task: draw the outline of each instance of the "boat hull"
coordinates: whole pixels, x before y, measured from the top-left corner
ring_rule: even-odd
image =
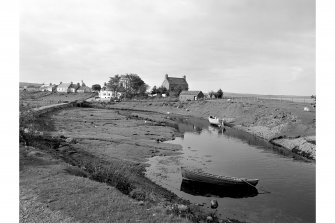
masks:
[[[221,122],[218,118],[210,117],[212,116],[208,117],[209,122],[211,125],[220,126],[218,127],[222,126],[222,123]]]
[[[183,179],[190,181],[200,182],[210,184],[224,186],[255,186],[257,185],[259,180],[257,179],[251,179],[241,178],[222,176],[213,175],[211,174],[193,170],[189,170],[184,168],[181,169]]]
[[[201,182],[191,181],[183,179],[180,188],[180,190],[186,193],[196,196],[212,197],[214,196],[224,198],[222,197],[238,198],[242,198],[253,197],[258,195],[258,191],[257,188],[248,185],[228,186],[215,185]]]

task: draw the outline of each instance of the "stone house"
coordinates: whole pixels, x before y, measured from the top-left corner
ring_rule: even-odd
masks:
[[[165,76],[165,79],[162,84],[162,87],[165,87],[170,93],[170,91],[174,91],[179,89],[187,91],[188,89],[188,84],[186,80],[186,76],[181,77],[183,78],[169,77],[167,73]]]
[[[87,93],[92,92],[92,89],[90,87],[86,86],[86,85],[82,80],[81,82],[81,88],[80,86],[77,90],[78,93]]]
[[[76,90],[78,91],[76,92],[81,93],[87,93],[92,92],[91,88],[86,86],[82,86]]]
[[[67,93],[70,92],[70,86],[72,85],[72,81],[71,83],[64,83],[60,82],[60,83],[57,87],[57,92],[63,93]]]
[[[51,83],[49,84],[48,84],[41,86],[40,90],[43,91],[55,92],[57,88],[57,85]]]
[[[69,92],[70,92],[74,93],[78,91],[76,90],[80,88],[80,84],[79,83],[75,84],[74,85],[72,81],[71,84],[69,88]]]
[[[202,99],[204,98],[204,93],[203,95],[202,91],[182,91],[179,96],[179,100],[182,101],[190,101]]]

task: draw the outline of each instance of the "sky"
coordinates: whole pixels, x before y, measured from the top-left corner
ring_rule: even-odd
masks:
[[[190,90],[215,91],[221,88],[224,92],[289,95],[312,95],[316,92],[315,81],[315,0],[165,0],[20,0],[20,81],[39,83],[79,82],[83,80],[88,85],[106,83],[111,76],[118,74],[136,73],[151,87],[161,85],[166,74],[172,77],[181,77],[185,74]]]

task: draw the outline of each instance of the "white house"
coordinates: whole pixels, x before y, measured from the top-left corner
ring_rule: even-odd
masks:
[[[57,92],[67,93],[71,91],[70,90],[71,83],[64,83],[60,82],[60,83],[57,87]]]
[[[102,99],[120,98],[122,94],[119,92],[112,91],[112,90],[105,86],[104,86],[99,93],[99,97]]]

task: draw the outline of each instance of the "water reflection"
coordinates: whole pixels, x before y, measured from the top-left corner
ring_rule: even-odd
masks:
[[[202,182],[196,182],[183,179],[180,188],[180,190],[186,193],[196,196],[213,197],[213,196],[223,198],[223,197],[238,198],[242,198],[253,197],[258,195],[258,191],[256,188],[249,186],[240,185],[239,187],[238,185],[232,186],[222,186],[204,183]]]

